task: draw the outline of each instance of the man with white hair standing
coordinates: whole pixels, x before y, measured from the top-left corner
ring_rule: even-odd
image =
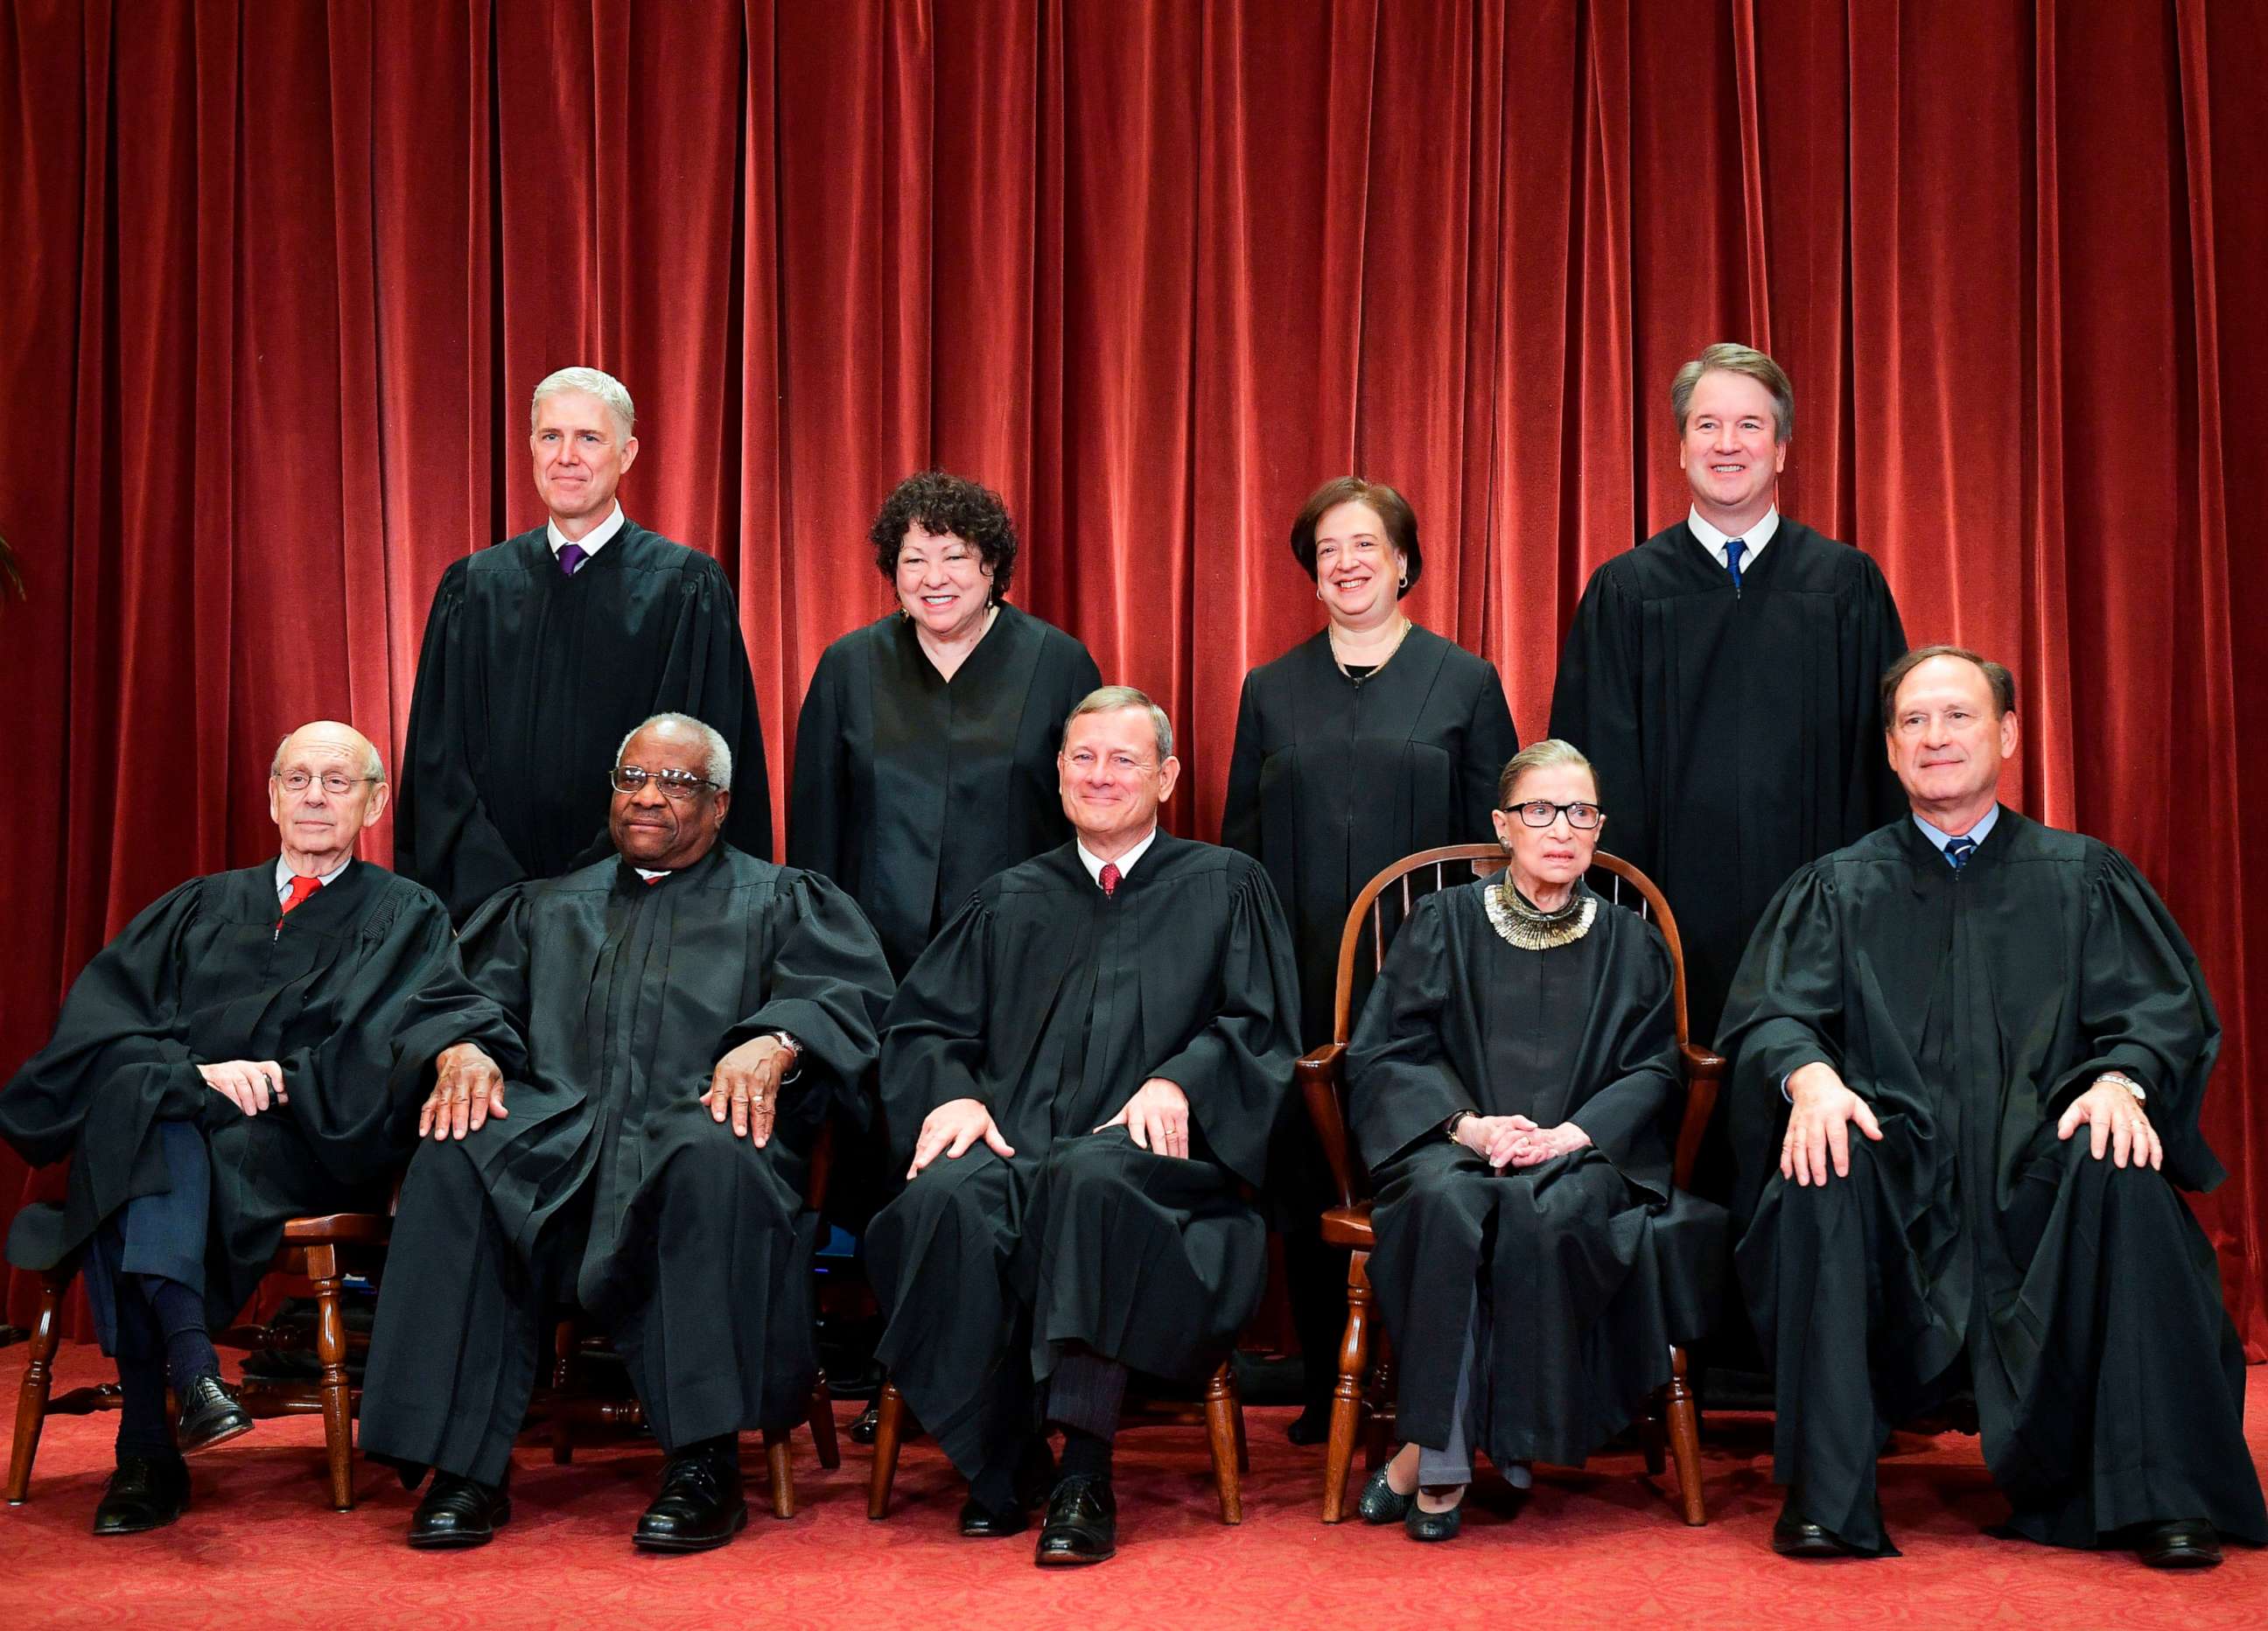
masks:
[[[532,474],[549,516],[544,525],[450,564],[429,614],[411,705],[397,816],[396,863],[401,872],[439,893],[457,923],[505,885],[556,875],[607,856],[606,769],[622,736],[650,713],[680,709],[721,733],[739,766],[740,792],[725,835],[738,849],[762,858],[771,855],[770,810],[758,708],[731,584],[717,560],[630,521],[615,495],[639,454],[632,399],[618,380],[591,367],[555,371],[536,386],[531,408]]]
[[[267,786],[281,856],[184,882],[144,911],[87,964],[66,999],[51,1041],[0,1092],[0,1135],[34,1164],[70,1162],[64,1199],[24,1208],[9,1231],[9,1261],[38,1271],[80,1261],[102,1347],[117,1360],[122,1397],[115,1470],[94,1516],[97,1535],[129,1534],[173,1523],[189,1504],[184,1457],[250,1431],[252,1421],[222,1376],[209,1332],[228,1322],[259,1284],[292,1216],[383,1208],[392,1175],[409,1147],[417,1083],[394,1081],[390,1062],[408,995],[453,962],[449,918],[431,893],[354,855],[357,836],[387,808],[387,778],[376,749],[349,726],[320,720],[299,727],[278,745]],[[168,1421],[168,1385],[179,1407]]]
[[[731,749],[715,729],[681,714],[660,714],[630,734],[614,763],[609,824],[616,854],[561,878],[508,887],[477,914],[462,934],[462,962],[416,999],[400,1066],[431,1088],[417,1129],[426,1138],[405,1179],[372,1338],[362,1418],[364,1450],[416,1477],[436,1471],[407,1537],[423,1550],[479,1546],[508,1517],[510,1453],[535,1384],[540,1318],[553,1303],[576,1303],[609,1334],[666,1459],[659,1494],[633,1535],[644,1550],[688,1553],[725,1545],[747,1521],[736,1437],[746,1428],[784,1428],[800,1417],[815,1369],[803,1184],[830,1096],[857,1083],[877,1057],[877,1023],[894,988],[882,946],[850,897],[819,875],[775,866],[719,840],[734,801]]]

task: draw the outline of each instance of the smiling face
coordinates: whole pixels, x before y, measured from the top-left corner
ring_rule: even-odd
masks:
[[[601,400],[583,391],[565,391],[544,397],[536,405],[530,441],[535,484],[550,516],[571,540],[608,518],[620,479],[632,466],[639,446],[635,437],[624,437],[621,423]]]
[[[1990,681],[1975,664],[1958,657],[1937,656],[1918,664],[1899,683],[1886,741],[1889,759],[1915,811],[1947,832],[1964,833],[1996,800],[2001,765],[2015,753],[2020,737],[2015,712],[1997,713]]]
[[[1539,892],[1556,893],[1582,876],[1589,867],[1604,823],[1587,830],[1572,828],[1563,811],[1545,828],[1528,827],[1518,814],[1500,808],[1491,816],[1498,838],[1508,848],[1513,882],[1531,902],[1538,900]],[[1539,801],[1555,805],[1597,802],[1598,795],[1593,772],[1580,764],[1546,764],[1525,771],[1515,785],[1507,803],[1516,806]]]
[[[1788,448],[1778,439],[1772,397],[1762,383],[1744,374],[1715,369],[1701,374],[1690,396],[1679,457],[1701,517],[1734,536],[1743,533],[1769,510]]]
[[[1377,626],[1394,615],[1400,594],[1400,580],[1406,572],[1406,557],[1391,543],[1383,518],[1368,504],[1356,499],[1333,506],[1317,520],[1314,534],[1315,580],[1329,616],[1342,627],[1362,630]]]
[[[704,786],[684,797],[665,793],[656,777],[664,771],[676,771],[705,779],[710,772],[708,744],[697,734],[665,720],[641,729],[625,744],[617,768],[639,768],[649,773],[645,784],[634,792],[614,791],[609,807],[609,832],[618,852],[630,864],[652,871],[676,871],[697,862],[715,844],[731,802],[731,793]]]
[[[269,784],[269,809],[278,829],[284,857],[297,874],[319,876],[332,871],[350,854],[361,830],[381,815],[388,800],[386,783],[367,779],[373,753],[366,739],[348,726],[320,721],[296,730],[280,749]],[[305,778],[305,787],[295,791],[287,784]],[[344,784],[344,791],[334,791],[325,779]]]
[[[990,604],[993,572],[976,546],[954,534],[932,534],[917,521],[909,526],[899,550],[894,583],[902,609],[933,638],[945,641],[967,637],[979,629]]]
[[[1168,757],[1160,764],[1155,731],[1147,708],[1130,707],[1080,715],[1071,720],[1058,759],[1060,793],[1066,816],[1091,849],[1101,851],[1138,838],[1155,824],[1158,808],[1170,794],[1179,774],[1178,759]]]

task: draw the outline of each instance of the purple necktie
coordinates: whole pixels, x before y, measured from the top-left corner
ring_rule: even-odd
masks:
[[[563,574],[571,578],[587,557],[588,553],[580,544],[570,542],[562,547],[557,555],[558,565]]]

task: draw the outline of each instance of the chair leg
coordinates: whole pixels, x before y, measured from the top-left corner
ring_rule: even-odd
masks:
[[[821,1466],[828,1471],[838,1469],[842,1461],[831,1396],[823,1370],[815,1377],[809,1400],[807,1420]]]
[[[763,1433],[773,1514],[776,1518],[784,1520],[794,1517],[795,1508],[791,1431],[767,1428]]]
[[[1703,1494],[1697,1405],[1688,1383],[1686,1356],[1682,1347],[1671,1347],[1672,1376],[1666,1388],[1666,1414],[1672,1454],[1676,1464],[1683,1520],[1690,1526],[1704,1526],[1707,1519]]]
[[[880,1397],[874,1444],[874,1458],[870,1480],[868,1515],[870,1520],[879,1520],[887,1517],[906,1412],[904,1400],[894,1384],[885,1382]]]
[[[579,1326],[572,1317],[560,1319],[554,1329],[554,1356],[549,1427],[552,1460],[556,1465],[571,1465],[572,1455],[571,1426],[569,1405],[576,1378],[579,1345]]]
[[[1204,1403],[1208,1435],[1223,1524],[1237,1525],[1241,1522],[1241,1485],[1236,1452],[1236,1418],[1241,1410],[1230,1364],[1225,1362],[1216,1369],[1207,1384]]]
[[[307,1271],[313,1286],[316,1303],[315,1341],[320,1369],[320,1384],[331,1505],[335,1511],[350,1511],[354,1506],[352,1399],[347,1369],[348,1341],[342,1304],[342,1280],[335,1245],[326,1244],[311,1246],[306,1252]]]
[[[1381,1332],[1377,1334],[1366,1387],[1367,1418],[1365,1429],[1366,1472],[1374,1472],[1388,1458],[1391,1448],[1389,1441],[1395,1415],[1394,1402],[1395,1382],[1391,1345]]]
[[[43,1276],[41,1296],[29,1342],[26,1367],[20,1382],[6,1495],[9,1505],[22,1505],[27,1499],[32,1470],[41,1434],[53,1380],[53,1362],[59,1341],[59,1312],[68,1280],[52,1273]]]
[[[1250,1475],[1250,1463],[1244,1414],[1240,1393],[1236,1391],[1232,1376],[1232,1391],[1234,1405],[1233,1414],[1236,1465],[1240,1478]]]
[[[1362,1408],[1362,1381],[1368,1364],[1369,1341],[1368,1310],[1371,1295],[1366,1277],[1366,1252],[1351,1253],[1348,1273],[1348,1317],[1338,1358],[1338,1372],[1333,1392],[1323,1494],[1322,1521],[1333,1524],[1342,1520]]]

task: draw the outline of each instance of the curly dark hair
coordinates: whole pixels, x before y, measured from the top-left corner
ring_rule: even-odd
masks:
[[[1317,578],[1315,530],[1325,513],[1345,502],[1362,502],[1379,514],[1385,527],[1388,541],[1403,553],[1408,573],[1398,591],[1405,594],[1418,586],[1422,568],[1417,517],[1407,501],[1391,486],[1355,475],[1327,481],[1312,494],[1295,520],[1289,536],[1292,551],[1312,581]]]
[[[916,523],[932,535],[959,536],[975,548],[991,572],[991,600],[1004,602],[1012,579],[1018,542],[1014,527],[1001,496],[976,482],[935,469],[912,475],[900,483],[885,501],[869,535],[878,567],[886,579],[894,579],[906,531]]]

